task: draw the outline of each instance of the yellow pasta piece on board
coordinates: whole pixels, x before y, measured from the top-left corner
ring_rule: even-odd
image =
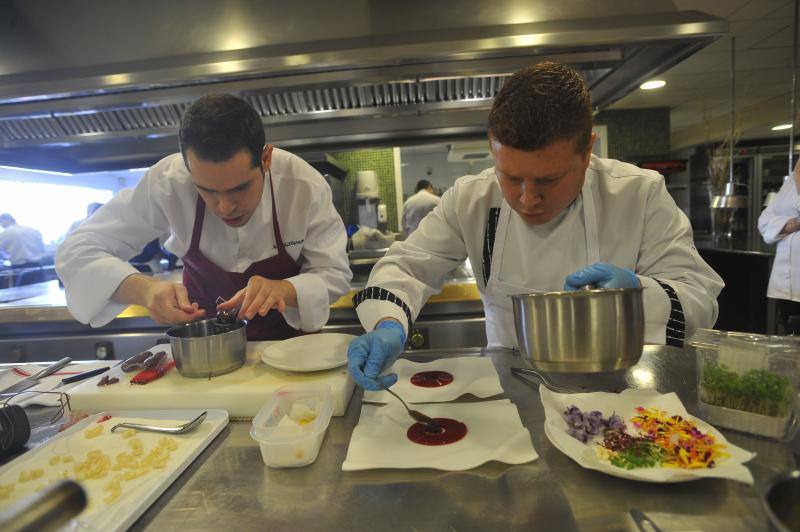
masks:
[[[62,462],[65,463],[71,463],[75,460],[74,459],[71,455],[66,455],[62,457]]]
[[[19,482],[27,482],[31,480],[30,472],[28,471],[21,471],[19,477]]]
[[[8,498],[14,490],[15,488],[15,484],[10,484],[6,485],[0,485],[0,500],[2,500]]]
[[[128,439],[132,437],[136,434],[136,430],[131,428],[129,428],[122,432],[122,436],[124,439]]]
[[[61,457],[57,455],[50,457],[49,464],[52,466],[56,465],[61,461]]]
[[[87,439],[91,439],[95,438],[99,436],[103,433],[103,424],[98,424],[92,428],[86,430],[84,434]]]
[[[120,497],[121,493],[121,491],[112,491],[109,495],[103,498],[103,500],[106,504],[110,504]]]

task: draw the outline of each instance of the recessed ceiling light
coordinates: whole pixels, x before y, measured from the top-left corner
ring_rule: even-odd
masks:
[[[665,86],[666,82],[662,80],[650,80],[640,85],[640,88],[644,90],[651,90],[660,88]]]
[[[787,123],[788,124],[780,124],[770,128],[774,131],[778,131],[782,130],[789,129],[793,126],[792,125]]]

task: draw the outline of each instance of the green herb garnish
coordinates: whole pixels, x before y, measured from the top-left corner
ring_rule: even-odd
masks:
[[[626,448],[617,452],[610,460],[611,465],[629,470],[637,468],[648,468],[658,466],[662,463],[665,457],[665,450],[653,442],[645,441],[636,441]]]
[[[775,417],[787,417],[793,398],[794,391],[789,379],[766,370],[751,370],[741,375],[727,369],[724,365],[710,364],[703,367],[701,382],[701,399],[708,404]]]

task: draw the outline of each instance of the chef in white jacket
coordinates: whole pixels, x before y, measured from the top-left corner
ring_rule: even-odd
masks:
[[[130,303],[145,306],[154,320],[164,323],[184,323],[225,310],[239,308],[238,316],[249,320],[247,333],[249,339],[281,339],[320,329],[329,317],[329,304],[348,291],[351,274],[347,257],[345,228],[332,203],[330,188],[319,173],[297,156],[265,144],[264,128],[257,113],[246,101],[228,94],[204,95],[189,107],[182,118],[179,135],[182,152],[164,158],[147,172],[135,189],[122,191],[72,233],[57,250],[56,269],[65,286],[68,307],[77,320],[99,327],[109,322]],[[126,261],[140,252],[147,242],[166,236],[165,248],[183,259],[183,283],[168,282],[141,274]],[[227,301],[217,307],[218,296]]]
[[[767,296],[778,300],[778,322],[783,334],[788,333],[787,324],[788,316],[800,314],[800,232],[800,196],[798,192],[800,181],[800,160],[792,174],[784,183],[778,193],[761,214],[758,221],[758,226],[765,243],[770,244],[777,243],[776,253],[768,285]]]
[[[402,222],[404,232],[407,238],[418,226],[421,220],[437,206],[441,203],[441,199],[434,194],[432,185],[428,180],[422,179],[416,185],[415,190],[415,194],[408,198],[403,206],[403,213]]]
[[[372,390],[395,383],[396,375],[380,375],[401,352],[410,326],[427,299],[441,288],[445,275],[468,257],[473,265],[485,312],[489,346],[516,347],[510,295],[542,291],[573,290],[591,282],[602,288],[643,287],[646,342],[679,345],[696,328],[714,326],[718,309],[716,298],[724,282],[701,258],[694,247],[691,225],[667,192],[661,175],[617,161],[592,157],[592,113],[588,90],[579,74],[568,66],[547,62],[518,71],[505,83],[495,99],[488,120],[489,140],[496,166],[478,175],[461,177],[442,197],[442,202],[406,241],[395,243],[373,269],[366,288],[353,297],[357,312],[366,334],[352,341],[349,350],[349,370],[358,384]]]

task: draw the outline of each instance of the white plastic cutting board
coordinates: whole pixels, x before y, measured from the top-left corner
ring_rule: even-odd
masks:
[[[272,368],[263,363],[260,358],[263,348],[275,342],[248,342],[247,360],[244,366],[233,372],[211,378],[185,378],[174,368],[162,377],[145,385],[132,385],[128,382],[137,372],[123,373],[118,366],[105,374],[111,377],[121,378],[119,383],[98,388],[97,383],[101,377],[94,377],[69,391],[71,405],[74,410],[82,410],[90,413],[113,409],[217,409],[226,410],[232,418],[253,418],[277,388],[292,383],[324,383],[330,385],[334,398],[334,416],[343,416],[354,389],[354,384],[345,366],[325,371],[306,373],[290,373]],[[158,345],[150,351],[164,350],[170,353],[170,345]]]
[[[28,496],[38,488],[57,478],[59,472],[66,471],[69,479],[73,477],[72,472],[74,464],[84,459],[88,450],[99,449],[113,460],[119,452],[129,452],[128,441],[121,433],[111,434],[110,429],[114,424],[127,421],[163,426],[174,426],[197,416],[201,410],[170,410],[158,411],[127,410],[104,412],[88,417],[55,437],[0,468],[0,485],[15,485],[10,497],[0,502],[0,509]],[[79,482],[87,493],[89,505],[66,529],[112,532],[127,530],[167,488],[197,457],[228,423],[228,413],[218,410],[209,410],[205,421],[194,431],[180,435],[166,435],[177,443],[177,449],[173,452],[164,469],[153,469],[145,476],[123,483],[121,496],[111,503],[103,500],[107,495],[104,486],[119,472],[109,471],[104,478]],[[135,437],[142,442],[146,453],[165,435],[137,431]],[[97,426],[97,421],[104,414],[112,418],[104,422],[103,435],[88,440],[84,434],[86,430]],[[18,481],[21,472],[40,468],[44,473],[41,478],[23,483]],[[74,461],[69,464],[51,464],[50,459],[66,455],[72,456]]]

